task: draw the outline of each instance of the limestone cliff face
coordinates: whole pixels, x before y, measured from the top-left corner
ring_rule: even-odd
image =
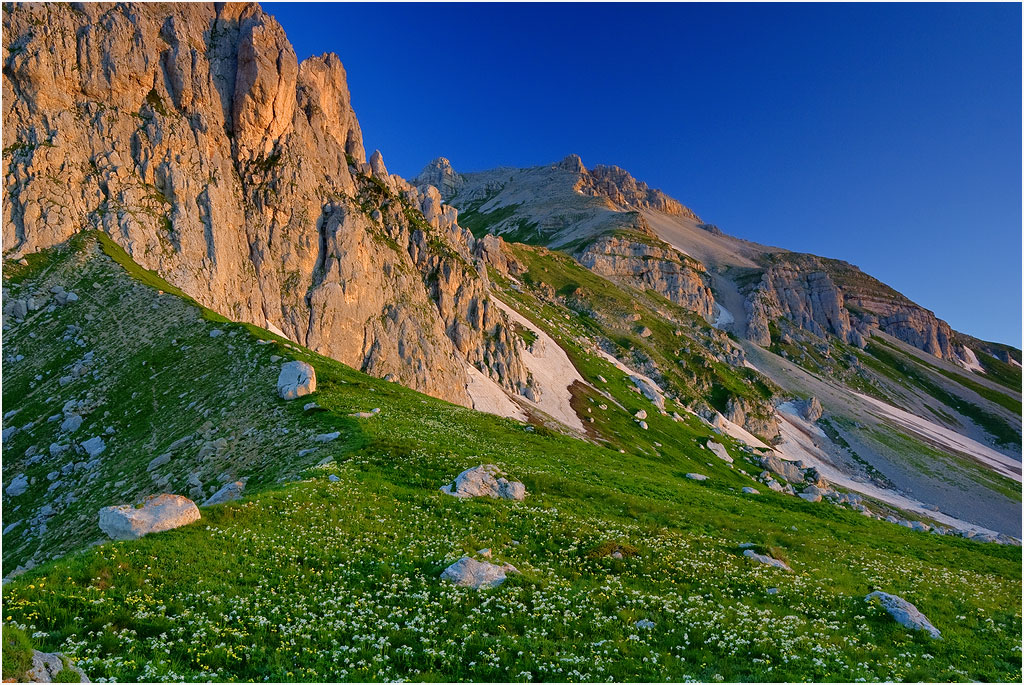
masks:
[[[617,236],[604,236],[587,245],[577,256],[579,262],[598,274],[645,290],[650,289],[662,294],[668,299],[707,318],[711,316],[714,302],[713,296],[702,264],[686,257],[668,245]]]
[[[747,338],[764,347],[771,343],[768,322],[783,316],[800,327],[822,337],[832,334],[849,343],[863,347],[873,331],[879,330],[938,357],[952,360],[956,354],[952,330],[947,323],[892,289],[845,262],[796,253],[778,253],[771,256],[760,280],[746,289]]]
[[[805,272],[785,264],[768,267],[746,302],[748,318],[748,337],[757,344],[764,345],[770,344],[768,322],[779,317],[786,317],[802,328],[822,337],[831,333],[845,341],[849,341],[851,329],[849,314],[844,307],[843,294],[824,271]]]
[[[472,252],[472,237],[457,226],[455,210],[442,206],[436,189],[414,187],[387,173],[379,154],[368,165],[343,66],[334,54],[299,62],[280,25],[255,4],[41,4],[7,6],[3,14],[5,59],[3,73],[4,251],[28,252],[52,246],[85,229],[103,229],[145,267],[153,269],[204,304],[237,319],[278,328],[295,341],[353,366],[452,401],[466,403],[465,362],[473,363],[507,387],[520,389],[527,377],[501,313],[489,304],[487,278]]]

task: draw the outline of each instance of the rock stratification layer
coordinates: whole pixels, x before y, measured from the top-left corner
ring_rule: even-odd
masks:
[[[471,363],[509,389],[521,390],[529,381],[501,312],[489,304],[487,275],[473,255],[473,240],[433,188],[417,188],[388,173],[378,152],[368,165],[343,66],[333,53],[299,61],[279,24],[255,4],[71,4],[10,5],[3,13],[5,60],[3,72],[5,193],[3,239],[6,252],[30,252],[61,243],[80,230],[96,228],[106,232],[144,266],[153,269],[205,305],[234,318],[279,330],[294,341],[361,369],[453,401],[467,403],[465,361]]]

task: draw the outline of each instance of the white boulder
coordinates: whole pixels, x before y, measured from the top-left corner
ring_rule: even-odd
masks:
[[[310,394],[316,390],[316,378],[315,371],[311,365],[302,361],[292,361],[282,364],[277,384],[278,393],[282,399],[291,400]]]
[[[504,583],[509,573],[518,573],[517,569],[511,564],[499,565],[475,560],[468,556],[463,557],[445,569],[440,576],[442,580],[451,582],[458,586],[478,589],[496,587]]]
[[[168,494],[146,497],[141,506],[125,505],[105,507],[99,511],[99,527],[111,538],[117,540],[136,539],[150,533],[162,532],[183,526],[200,519],[201,515],[194,502],[180,495]]]
[[[505,478],[503,472],[495,465],[487,464],[465,470],[457,476],[454,482],[441,488],[442,492],[459,498],[486,497],[506,499],[521,501],[525,499],[527,493],[523,483],[509,480]]]

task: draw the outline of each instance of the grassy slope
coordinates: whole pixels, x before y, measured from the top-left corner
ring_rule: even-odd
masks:
[[[766,492],[758,498],[738,494],[741,476],[718,463],[703,467],[712,480],[698,484],[681,476],[696,463],[699,427],[668,422],[656,430],[675,431],[678,448],[657,451],[627,419],[617,424],[626,453],[451,405],[362,374],[306,351],[255,343],[271,336],[261,330],[221,324],[238,335],[210,338],[197,309],[169,295],[164,308],[187,308],[188,355],[155,354],[164,340],[118,303],[146,301],[126,279],[114,279],[108,317],[120,319],[119,338],[89,340],[92,348],[111,351],[129,371],[106,395],[108,406],[125,410],[138,389],[172,387],[178,375],[197,389],[218,426],[238,419],[266,436],[236,475],[254,475],[245,501],[205,509],[203,522],[138,541],[105,544],[38,567],[4,587],[4,621],[24,625],[43,649],[63,649],[93,678],[142,679],[379,680],[383,679],[572,680],[582,679],[677,680],[1020,679],[1020,549],[916,533],[839,509]],[[135,473],[198,418],[183,409],[193,398],[171,391],[119,426],[105,459]],[[436,489],[467,466],[494,461],[525,482],[531,494],[525,503],[453,500]],[[438,573],[459,555],[486,546],[524,572],[499,589],[477,593],[439,583]],[[319,378],[315,400],[328,411],[309,414],[274,397],[273,350],[313,362]],[[915,602],[944,633],[934,642],[902,629],[862,598],[873,588],[895,592]],[[302,467],[291,455],[315,432],[340,429],[343,438],[323,449],[336,462],[306,472],[304,480],[276,486],[276,478]],[[740,557],[738,544],[747,540],[787,558],[796,572],[790,576]],[[242,364],[235,373],[199,384],[205,358]],[[619,561],[588,554],[609,541],[636,546],[639,555]],[[88,295],[92,269],[114,267],[96,258],[66,272],[84,274],[78,291]],[[640,402],[610,365],[604,370],[618,399]],[[159,386],[135,365],[132,349],[160,364]],[[35,357],[47,358],[63,349],[53,336],[40,336]],[[4,384],[4,404],[21,403],[25,386]],[[383,410],[375,419],[353,420],[345,414],[374,407]],[[91,522],[105,499],[79,501]],[[175,469],[168,489],[175,491],[185,472]],[[641,617],[656,622],[650,631],[633,625]],[[19,418],[49,412],[26,405]],[[6,343],[20,345],[17,329]],[[3,542],[20,540],[16,528]]]

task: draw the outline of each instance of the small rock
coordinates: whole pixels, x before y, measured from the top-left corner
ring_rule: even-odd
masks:
[[[203,506],[208,506],[236,500],[240,499],[242,493],[245,487],[245,480],[239,480],[226,484],[218,490],[203,503]]]
[[[441,575],[441,579],[449,581],[458,586],[467,587],[476,589],[496,587],[504,583],[509,573],[518,573],[517,569],[510,564],[499,565],[475,560],[468,556],[464,556],[444,570]]]
[[[323,443],[330,442],[341,436],[339,431],[329,433],[316,435],[313,439],[315,442],[319,442]]]
[[[798,494],[799,497],[809,502],[814,503],[819,502],[823,499],[820,494],[803,492]]]
[[[330,474],[327,479],[331,482],[338,482],[341,480],[338,476],[334,474]]]
[[[878,591],[874,591],[865,597],[865,601],[869,602],[877,598],[881,604],[898,623],[908,628],[927,632],[933,638],[940,638],[940,632],[927,618],[924,614],[919,611],[915,605],[898,596]]]
[[[67,432],[75,432],[82,424],[83,420],[81,416],[77,414],[71,414],[65,418],[60,427],[61,430]]]
[[[689,479],[699,481],[705,481],[709,478],[705,475],[696,473],[687,473],[686,476]]]
[[[477,551],[477,555],[488,559],[492,558],[492,550],[489,548],[485,548]]]
[[[635,418],[639,420],[643,420],[647,418],[647,412],[644,410],[640,410],[635,413]]]
[[[303,408],[304,411],[309,411],[320,408],[319,407],[319,405],[315,402],[312,402],[305,404]]]
[[[758,490],[752,487],[747,486],[742,488],[742,493],[747,494],[751,494],[758,495],[760,494]]]
[[[51,653],[46,653],[33,649],[32,658],[32,666],[24,675],[24,679],[29,682],[49,683],[58,682],[79,682],[86,683],[91,682],[80,668],[70,663],[66,666],[63,655],[59,652]],[[63,675],[59,675],[66,667],[77,674],[69,679]]]
[[[728,453],[724,445],[713,441],[709,441],[706,446],[719,458],[727,463],[733,464],[734,460]]]
[[[171,457],[171,453],[167,452],[156,457],[151,461],[147,467],[147,471],[151,472],[163,465],[170,462]]]
[[[792,571],[792,569],[784,562],[769,556],[756,553],[751,549],[744,550],[744,556],[748,557],[760,563],[788,571]]]
[[[223,331],[220,329],[214,329],[209,332],[209,337],[214,338],[216,338],[222,335],[223,335]]]

